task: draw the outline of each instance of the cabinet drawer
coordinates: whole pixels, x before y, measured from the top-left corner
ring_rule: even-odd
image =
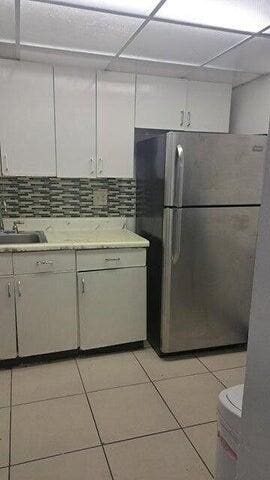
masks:
[[[146,250],[142,248],[127,248],[125,249],[117,249],[95,250],[77,251],[77,270],[80,271],[95,270],[141,266],[146,266]]]
[[[65,252],[51,252],[45,251],[43,252],[27,252],[17,253],[13,255],[14,271],[15,274],[35,273],[50,272],[60,272],[75,271],[75,254],[73,251]]]
[[[0,256],[0,276],[5,275],[9,275],[13,273],[12,260],[12,255],[8,253],[1,253]]]

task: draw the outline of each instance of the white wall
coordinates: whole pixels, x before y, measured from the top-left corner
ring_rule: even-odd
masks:
[[[268,144],[262,206],[260,214],[259,229],[252,300],[247,361],[247,368],[242,417],[242,438],[240,454],[238,465],[238,480],[266,480],[270,478],[270,456],[269,452],[270,442],[270,149]]]
[[[270,111],[270,74],[259,78],[239,87],[233,88],[232,98],[230,132],[237,134],[267,134],[268,130]]]

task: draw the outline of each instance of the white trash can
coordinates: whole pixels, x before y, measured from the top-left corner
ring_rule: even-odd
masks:
[[[236,480],[236,467],[238,458],[241,429],[241,424],[242,406],[244,385],[238,385],[221,392],[219,396],[218,409],[218,430],[217,447],[216,470],[215,480]]]

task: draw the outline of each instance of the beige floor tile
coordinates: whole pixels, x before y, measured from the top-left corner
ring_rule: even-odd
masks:
[[[105,457],[102,448],[99,447],[88,450],[62,455],[47,459],[27,463],[11,467],[11,474],[10,479],[13,480],[80,480],[111,480],[111,478]]]
[[[11,371],[9,370],[0,370],[0,407],[9,407],[10,405],[10,396],[11,376]]]
[[[64,396],[83,393],[83,388],[75,360],[68,360],[70,361],[57,362],[14,369],[12,379],[12,401],[13,405]]]
[[[99,439],[86,397],[83,395],[79,396],[67,397],[12,407],[12,432],[11,463],[13,464],[46,457],[53,455],[91,447],[99,445]]]
[[[160,380],[166,378],[179,377],[198,373],[202,373],[207,372],[207,370],[198,359],[191,355],[172,356],[160,358],[157,354],[153,349],[148,348],[148,349],[133,352],[152,380]]]
[[[185,431],[193,444],[214,476],[215,471],[216,455],[217,429],[217,423],[211,423],[187,428]]]
[[[212,374],[199,374],[201,375],[196,375],[170,379],[156,382],[156,386],[182,426],[189,426],[216,420],[216,413],[218,400],[218,396],[223,387],[214,377]]]
[[[9,442],[10,420],[10,409],[8,408],[3,408],[1,409],[0,410],[0,467],[4,467],[9,465]]]
[[[155,389],[151,384],[142,384],[97,392],[88,394],[93,411],[102,440],[106,443],[118,440],[126,439],[142,435],[169,430],[178,427],[177,423],[172,416],[164,403]]]
[[[8,468],[2,468],[4,469],[0,469],[0,480],[8,480]]]
[[[211,476],[190,444],[182,431],[178,431],[165,433],[118,443],[106,446],[105,448],[112,471],[115,480],[210,480]]]
[[[114,387],[141,383],[150,381],[134,357],[132,353],[128,352],[118,353],[102,355],[98,355],[90,358],[83,358],[78,360],[79,367],[85,387],[88,392],[100,390]]]
[[[243,384],[245,379],[245,367],[239,367],[241,368],[237,368],[219,371],[215,371],[215,376],[220,379],[221,382],[228,388],[236,385]]]
[[[246,351],[235,351],[227,350],[223,351],[207,353],[202,354],[198,357],[209,370],[212,371],[222,370],[245,366],[246,362]]]

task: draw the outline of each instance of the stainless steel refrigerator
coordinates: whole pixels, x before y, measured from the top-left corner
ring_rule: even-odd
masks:
[[[150,240],[148,260],[148,335],[151,343],[161,353],[166,353],[245,343],[247,338],[257,232],[257,225],[261,196],[266,140],[266,136],[219,134],[184,133],[170,132],[139,142],[136,148],[137,205],[137,232]]]

